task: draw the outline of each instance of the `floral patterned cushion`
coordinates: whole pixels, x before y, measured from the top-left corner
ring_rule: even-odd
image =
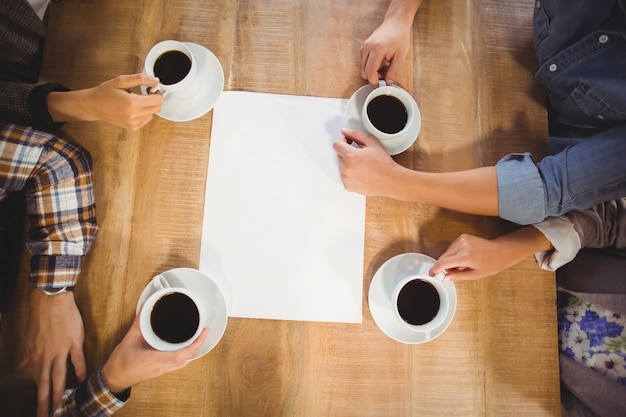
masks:
[[[581,363],[615,381],[626,386],[626,316],[621,314],[609,311],[599,306],[589,303],[566,291],[558,290],[558,309],[559,343],[561,352],[575,361]]]

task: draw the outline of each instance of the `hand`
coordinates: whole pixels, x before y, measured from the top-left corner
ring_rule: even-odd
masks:
[[[137,130],[144,126],[160,111],[164,100],[161,94],[151,94],[145,95],[134,93],[129,90],[140,86],[153,87],[160,81],[156,78],[150,77],[145,74],[136,74],[132,75],[121,75],[92,88],[81,90],[65,92],[53,92],[48,95],[48,109],[55,122],[78,120],[91,121],[101,121],[132,130]]]
[[[446,278],[455,281],[477,279],[493,275],[516,264],[527,257],[537,252],[546,251],[552,248],[551,244],[545,236],[532,226],[521,228],[492,240],[485,239],[466,234],[459,236],[438,259],[428,272],[433,276],[443,270],[447,271]]]
[[[379,79],[384,79],[389,86],[396,78],[401,67],[404,63],[408,54],[410,42],[410,26],[407,27],[400,24],[395,20],[391,19],[386,19],[365,41],[360,48],[361,60],[361,74],[362,78],[367,79],[370,85],[374,87],[378,86]]]
[[[411,42],[411,29],[414,17],[421,5],[423,0],[390,0],[388,8],[383,23],[371,34],[361,47],[361,74],[373,87],[377,87],[381,73],[388,86],[392,84],[407,56]]]
[[[508,264],[500,252],[501,246],[489,240],[466,234],[463,234],[455,240],[439,258],[429,271],[431,275],[435,275],[443,270],[447,271],[446,278],[454,281],[476,279],[486,277],[497,273],[506,268]]]
[[[56,409],[60,402],[64,393],[67,371],[67,360],[70,356],[78,380],[83,381],[86,376],[86,367],[83,353],[84,331],[82,319],[74,300],[73,292],[69,292],[49,297],[39,290],[31,290],[29,320],[26,333],[26,344],[20,366],[32,365],[38,389],[37,417],[47,417],[52,409]]]
[[[206,327],[200,335],[189,347],[173,352],[163,352],[155,350],[146,343],[142,337],[139,325],[139,313],[125,337],[113,351],[102,369],[104,381],[110,391],[114,393],[119,393],[136,384],[185,367],[190,361],[192,357],[206,339],[210,330]]]
[[[391,158],[376,138],[357,130],[349,130],[343,129],[342,133],[345,137],[334,142],[333,146],[338,155],[342,178],[345,188],[350,191],[369,196],[388,195],[391,186],[395,181],[393,175],[400,169],[404,169]],[[356,143],[359,147],[355,147],[351,144]]]

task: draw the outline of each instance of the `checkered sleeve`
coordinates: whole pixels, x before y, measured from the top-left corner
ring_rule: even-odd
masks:
[[[60,406],[53,412],[53,417],[103,417],[110,416],[124,406],[130,397],[130,389],[116,395],[110,392],[105,385],[102,375],[102,370],[100,369],[75,389],[66,391]]]
[[[80,146],[65,141],[53,135],[17,125],[0,123],[0,199],[9,192],[25,190],[29,223],[27,246],[32,255],[30,282],[31,287],[52,288],[75,285],[80,269],[82,258],[90,249],[97,230],[92,180],[92,163],[88,152]]]

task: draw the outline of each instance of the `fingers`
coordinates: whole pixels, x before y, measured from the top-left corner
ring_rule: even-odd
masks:
[[[385,60],[385,56],[376,49],[371,49],[366,53],[362,51],[361,74],[362,78],[367,79],[369,84],[374,87],[377,87],[380,79],[380,75],[379,71],[381,68]]]
[[[441,262],[441,257],[431,268],[429,271],[429,275],[433,276],[442,271],[446,271],[445,280],[452,281],[456,281],[472,279],[476,278],[476,271],[467,266],[458,266],[460,265],[459,261],[458,261],[453,258],[448,258]]]
[[[459,271],[467,271],[471,264],[471,259],[468,259],[467,254],[458,248],[462,237],[460,237],[453,241],[447,249],[432,266],[429,271],[429,275],[433,276],[442,271],[447,271],[446,278],[454,280]]]
[[[377,139],[370,135],[366,133],[359,130],[353,129],[342,129],[341,132],[348,141],[348,142],[352,141],[362,147],[372,146],[379,143]]]
[[[52,408],[53,410],[57,408],[61,401],[65,390],[66,376],[67,370],[66,361],[62,358],[57,358],[53,361],[51,371],[50,369],[52,384]]]
[[[50,361],[45,360],[37,361],[32,360],[30,357],[25,355],[19,366],[24,366],[30,363],[33,367],[34,373],[39,377],[36,379],[37,387],[37,417],[47,417],[51,411],[57,408],[61,402],[65,391],[67,369],[66,360],[63,356],[59,356]],[[77,376],[81,382],[85,379],[84,373],[86,371],[81,349],[78,349],[81,351],[82,365],[75,365],[80,368],[82,366],[82,370],[77,372]],[[73,360],[74,364],[79,362]],[[82,380],[79,375],[82,374]]]
[[[182,350],[187,354],[189,354],[188,358],[191,358],[198,350],[205,341],[207,338],[210,331],[208,327],[203,329],[203,330],[196,340],[189,346]]]
[[[431,268],[429,271],[429,275],[433,276],[445,270],[447,273],[446,277],[452,279],[453,273],[458,267],[458,262],[453,259],[440,257]]]
[[[70,357],[74,368],[75,374],[79,382],[84,381],[87,375],[86,365],[83,351],[80,346],[73,346],[70,350]]]
[[[19,363],[19,367],[24,367],[31,363],[31,356],[29,352],[25,349],[22,355],[22,357]]]
[[[139,120],[128,126],[124,126],[131,130],[136,131],[142,128],[150,122],[150,121],[155,117],[151,115],[149,116]]]
[[[175,352],[170,352],[166,353],[169,357],[170,364],[167,368],[162,371],[169,372],[184,368],[187,365],[193,360],[193,357],[205,341],[208,336],[209,332],[209,327],[203,329],[203,330],[196,340],[190,345],[185,348]]]
[[[39,377],[37,380],[37,417],[47,417],[50,411],[50,374],[49,369],[43,367],[39,369]]]
[[[378,140],[359,130],[343,129],[340,132],[345,136],[333,142],[333,148],[338,155],[340,160],[346,157],[351,152],[355,150],[351,143],[357,144],[361,148],[369,146],[376,146]]]
[[[151,94],[147,95],[133,95],[131,100],[135,101],[134,105],[127,111],[128,117],[126,122],[119,121],[124,127],[135,131],[140,129],[150,122],[154,117],[154,115],[160,112],[162,108],[162,104],[164,100],[161,94]]]
[[[396,80],[399,72],[400,71],[400,67],[399,60],[395,59],[393,60],[392,60],[386,71],[384,78],[385,82],[389,85],[393,84],[393,80]]]
[[[143,86],[154,87],[159,83],[159,79],[155,77],[152,77],[142,73],[136,73],[138,74],[121,75],[115,78],[115,87],[122,89],[129,89],[135,87]]]
[[[43,381],[39,381],[37,385],[37,417],[47,417],[50,412],[50,392],[47,388],[51,385],[48,383],[44,385]]]

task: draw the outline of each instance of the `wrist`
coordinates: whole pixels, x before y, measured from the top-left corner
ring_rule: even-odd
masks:
[[[111,393],[116,394],[120,394],[129,389],[132,385],[125,384],[121,381],[116,380],[117,373],[114,368],[114,364],[113,366],[109,358],[102,368],[102,378],[106,387]]]
[[[415,16],[423,0],[401,0],[399,1],[392,1],[385,15],[384,21],[392,21],[397,24],[400,24],[408,28],[412,26]]]
[[[91,93],[91,89],[62,92],[51,92],[48,96],[47,101],[48,111],[51,117],[54,122],[83,121],[94,121],[98,119],[92,113],[89,106]]]
[[[63,286],[64,287],[44,288],[36,288],[36,290],[40,291],[44,294],[50,297],[52,297],[57,296],[70,291],[73,291],[73,287]]]
[[[47,295],[40,289],[34,288],[30,290],[29,307],[32,313],[36,315],[40,312],[47,315],[51,308],[60,307],[68,304],[65,303],[74,304],[74,296],[72,291],[65,291],[55,295]]]

